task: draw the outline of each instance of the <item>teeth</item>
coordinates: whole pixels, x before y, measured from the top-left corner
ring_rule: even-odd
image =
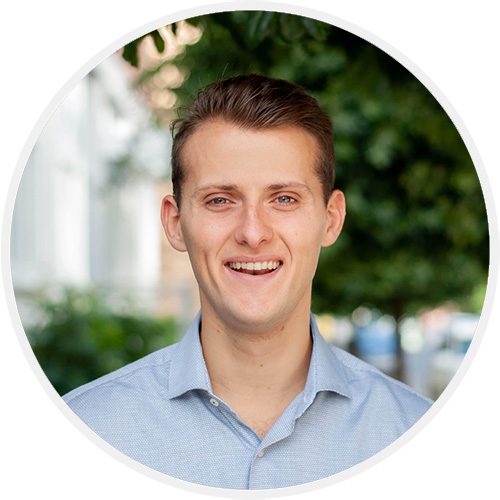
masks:
[[[238,270],[240,269],[253,271],[254,270],[275,270],[279,265],[279,261],[263,261],[261,262],[231,262],[228,264],[230,268]]]

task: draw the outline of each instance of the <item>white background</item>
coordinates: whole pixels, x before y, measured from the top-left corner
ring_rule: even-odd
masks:
[[[107,46],[143,25],[178,10],[210,4],[185,0],[177,4],[163,0],[109,2],[89,0],[84,2],[19,0],[2,4],[0,15],[0,131],[1,142],[0,195],[3,207],[8,197],[8,189],[22,151],[39,118],[62,87],[86,64]],[[493,1],[372,1],[348,0],[329,2],[304,0],[289,3],[327,12],[374,34],[406,56],[429,77],[447,98],[467,128],[485,167],[479,169],[483,182],[487,173],[493,197],[500,197],[500,175],[498,166],[500,77],[498,59],[500,36]],[[103,451],[79,432],[48,396],[29,363],[13,326],[2,290],[0,309],[2,329],[0,337],[0,450],[1,471],[0,496],[11,499],[39,497],[57,499],[119,498],[124,499],[177,497],[183,499],[199,498],[198,493],[178,489],[141,474]],[[319,490],[300,494],[304,498],[340,498],[344,500],[366,498],[403,499],[438,498],[498,498],[498,451],[500,447],[497,367],[500,354],[500,303],[496,298],[480,348],[463,380],[446,404],[411,441],[384,460],[358,475]],[[497,214],[491,202],[489,206],[496,251]]]

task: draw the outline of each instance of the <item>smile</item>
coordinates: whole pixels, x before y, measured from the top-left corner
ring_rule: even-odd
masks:
[[[273,272],[281,266],[283,262],[275,260],[270,261],[250,262],[229,262],[224,265],[235,271],[246,274],[257,275],[269,274]]]

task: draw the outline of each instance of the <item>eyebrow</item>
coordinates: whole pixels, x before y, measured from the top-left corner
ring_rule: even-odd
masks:
[[[297,182],[284,182],[282,183],[276,183],[266,186],[266,191],[276,191],[294,188],[304,189],[312,194],[311,188],[305,184]],[[237,191],[239,187],[235,184],[208,184],[196,189],[195,194],[208,190],[227,191]]]
[[[208,184],[210,185],[205,185],[195,190],[195,194],[197,194],[200,192],[208,190],[225,191],[233,191],[237,190],[237,186],[234,184]]]
[[[266,190],[271,191],[275,191],[284,190],[292,188],[296,188],[308,190],[307,191],[312,194],[312,192],[310,188],[305,184],[297,182],[289,182],[287,183],[277,183],[267,186]]]

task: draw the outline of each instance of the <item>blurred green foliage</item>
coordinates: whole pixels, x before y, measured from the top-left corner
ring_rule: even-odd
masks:
[[[121,367],[147,354],[178,340],[178,326],[173,318],[156,318],[137,314],[116,312],[108,305],[102,293],[96,290],[84,291],[65,289],[60,298],[50,298],[42,293],[34,299],[34,304],[42,319],[26,329],[26,333],[39,363],[57,392],[62,395],[74,388]]]
[[[360,305],[374,307],[397,317],[448,301],[455,301],[464,309],[477,312],[483,302],[477,298],[484,293],[489,261],[489,247],[487,217],[480,184],[470,156],[459,134],[449,117],[425,86],[397,61],[375,46],[344,30],[312,19],[283,13],[259,11],[235,11],[202,16],[187,21],[203,29],[203,37],[173,61],[189,75],[183,85],[175,90],[180,104],[190,103],[200,88],[215,80],[239,74],[255,72],[296,82],[317,98],[334,122],[337,169],[337,187],[345,192],[347,200],[347,219],[343,233],[335,245],[323,251],[314,284],[313,307],[318,312],[348,313]],[[141,82],[153,77],[160,67],[142,73]]]

